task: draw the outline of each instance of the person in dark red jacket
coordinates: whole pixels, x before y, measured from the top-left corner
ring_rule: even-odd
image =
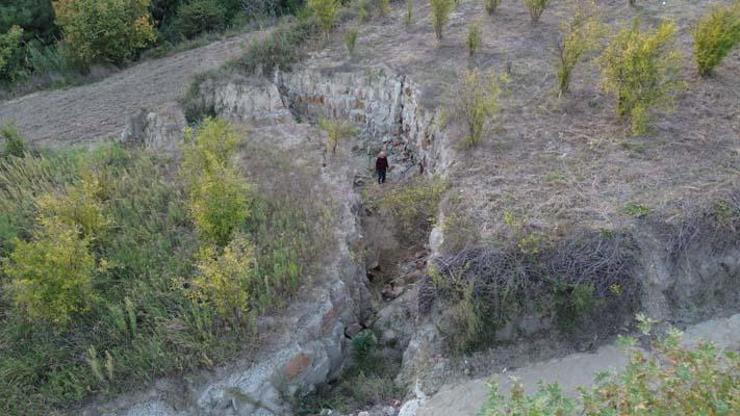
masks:
[[[386,173],[389,166],[385,151],[381,151],[376,161],[376,171],[378,178],[378,183],[381,184],[385,183],[386,177]]]

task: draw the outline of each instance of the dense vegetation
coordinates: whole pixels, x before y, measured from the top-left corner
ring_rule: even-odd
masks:
[[[618,374],[603,373],[597,376],[593,387],[581,388],[580,401],[566,396],[557,384],[541,385],[537,393],[527,396],[520,384],[514,386],[508,399],[500,394],[496,385],[492,386],[489,401],[481,411],[480,416],[500,416],[517,415],[540,416],[571,416],[580,415],[595,416],[620,415],[630,416],[647,415],[734,415],[740,407],[737,388],[740,378],[740,359],[736,352],[721,353],[713,344],[703,343],[694,349],[681,346],[681,333],[674,330],[663,340],[655,344],[652,352],[647,353],[636,347],[634,339],[622,339],[630,355],[626,369]]]
[[[32,79],[41,86],[63,84],[80,80],[93,64],[121,65],[139,58],[146,49],[155,48],[162,53],[185,41],[209,32],[219,32],[229,28],[242,26],[250,20],[294,12],[301,4],[299,0],[135,0],[22,0],[18,1],[2,0],[0,4],[0,88]]]
[[[115,393],[168,373],[209,366],[240,353],[248,353],[254,337],[254,322],[260,313],[282,305],[297,289],[303,276],[321,252],[309,247],[328,247],[328,242],[316,243],[317,229],[328,221],[326,202],[296,206],[294,187],[305,187],[274,175],[269,190],[263,192],[258,184],[250,184],[234,162],[242,143],[233,129],[222,121],[206,120],[184,148],[180,174],[172,162],[143,151],[108,145],[96,150],[50,152],[4,151],[0,164],[0,339],[3,351],[0,360],[0,413],[7,415],[48,414],[51,409],[69,406],[93,393]],[[291,169],[270,156],[260,155],[263,159],[289,173]],[[9,128],[4,135],[16,134]]]

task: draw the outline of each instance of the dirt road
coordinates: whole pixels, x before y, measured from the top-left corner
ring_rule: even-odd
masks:
[[[146,61],[94,83],[62,90],[42,91],[8,101],[0,102],[0,125],[12,120],[31,143],[43,145],[63,145],[89,142],[96,139],[119,136],[126,124],[128,116],[142,108],[153,109],[178,99],[187,89],[190,80],[194,75],[218,67],[241,54],[244,47],[253,39],[263,35],[263,31],[253,31],[163,58]]]

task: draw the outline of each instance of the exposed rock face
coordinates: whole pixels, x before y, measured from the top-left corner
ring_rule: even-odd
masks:
[[[142,109],[128,119],[126,128],[122,133],[119,141],[125,144],[140,145],[150,149],[171,152],[176,151],[178,146],[182,140],[183,129],[187,126],[185,117],[180,107],[175,103],[168,103],[152,111],[146,109]]]
[[[275,76],[275,82],[283,93],[286,102],[294,113],[313,119],[321,117],[348,119],[362,127],[363,133],[379,140],[369,151],[373,154],[382,148],[388,152],[392,162],[403,165],[403,170],[394,175],[404,175],[417,169],[422,172],[444,174],[451,163],[450,150],[437,120],[439,116],[435,111],[423,108],[417,101],[417,89],[413,81],[383,66],[362,70],[343,67],[333,68],[303,68],[288,73],[278,72]]]

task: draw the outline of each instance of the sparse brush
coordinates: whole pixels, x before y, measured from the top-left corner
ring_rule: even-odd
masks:
[[[466,43],[470,58],[472,57],[479,51],[481,43],[481,34],[480,25],[476,22],[477,23],[472,23],[469,27],[467,38],[467,43]]]
[[[355,134],[355,128],[348,122],[340,120],[333,120],[322,118],[319,122],[319,127],[327,133],[327,148],[331,151],[332,155],[335,155],[340,142],[350,137]]]
[[[630,119],[633,134],[638,135],[645,132],[652,112],[656,108],[670,108],[673,104],[676,92],[683,88],[684,83],[679,76],[681,55],[673,45],[675,41],[676,25],[671,22],[665,22],[653,31],[642,31],[636,20],[630,28],[624,28],[613,38],[599,59],[602,69],[602,84],[605,91],[613,94],[617,100],[617,112],[619,116]]]
[[[500,111],[498,99],[501,90],[500,85],[502,80],[493,75],[482,74],[477,69],[466,71],[462,76],[457,93],[457,110],[466,125],[468,132],[465,142],[468,147],[477,146],[483,139],[485,135],[491,128],[494,116]]]
[[[344,38],[345,46],[350,56],[353,56],[356,45],[358,34],[358,28],[350,28],[346,33]]]
[[[379,15],[383,17],[387,16],[390,12],[391,9],[390,4],[390,0],[378,0],[378,7]]]
[[[327,36],[334,26],[341,5],[338,0],[308,0],[306,4],[309,10],[317,17],[320,26],[322,30]]]
[[[501,3],[501,0],[483,0],[484,2],[484,6],[486,11],[489,15],[493,15]]]
[[[370,18],[368,0],[360,0],[359,4],[358,5],[358,20],[362,23],[363,23],[367,22]]]
[[[3,151],[0,153],[0,157],[6,157],[10,156],[19,157],[23,157],[26,151],[25,141],[16,127],[13,123],[6,123],[0,127],[0,136],[5,142]]]
[[[542,14],[548,5],[550,0],[523,0],[523,1],[529,12],[532,23],[537,23],[539,20]]]
[[[559,95],[565,94],[568,90],[572,72],[575,67],[585,55],[594,51],[598,48],[605,33],[604,27],[599,21],[595,2],[591,0],[576,0],[576,8],[571,19],[561,25],[561,34],[557,44],[558,60],[556,65]]]
[[[705,76],[709,74],[736,45],[740,44],[740,0],[731,5],[713,7],[707,14],[700,19],[693,33],[693,51],[700,75]]]
[[[440,41],[443,37],[443,31],[449,20],[449,16],[455,5],[454,0],[430,0],[431,12],[431,19],[436,38]]]

